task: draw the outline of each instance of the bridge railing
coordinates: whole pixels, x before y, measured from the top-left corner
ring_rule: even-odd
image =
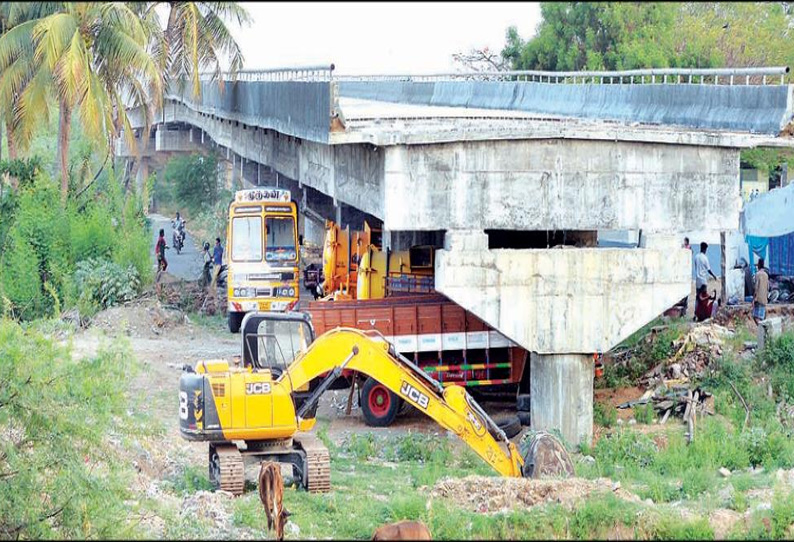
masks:
[[[421,74],[340,75],[334,73],[334,64],[252,70],[241,70],[235,73],[221,72],[221,78],[225,81],[383,81],[406,82],[455,81],[524,81],[559,84],[700,84],[755,85],[784,84],[790,67],[759,67],[703,69],[669,68],[625,70],[621,71],[566,71],[562,72],[530,70],[494,71]],[[202,82],[216,79],[216,73],[205,72],[199,75]]]
[[[225,81],[230,81],[234,80],[243,81],[331,81],[333,77],[334,64],[328,65],[317,65],[297,67],[289,67],[255,70],[240,70],[236,73],[226,72],[221,72],[221,78]],[[204,72],[200,74],[200,81],[209,81],[216,78],[216,74],[212,72]]]
[[[562,72],[529,70],[513,71],[497,71],[445,73],[414,75],[334,75],[333,81],[384,81],[407,82],[460,81],[526,81],[557,84],[702,84],[754,85],[783,84],[790,68],[786,67],[762,67],[711,69],[686,69],[680,68],[646,69],[615,71],[572,71]]]

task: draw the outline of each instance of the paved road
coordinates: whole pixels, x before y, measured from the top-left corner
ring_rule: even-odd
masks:
[[[152,224],[152,233],[151,252],[153,260],[153,265],[156,270],[156,260],[154,256],[154,247],[157,241],[160,229],[164,229],[167,244],[170,248],[166,250],[166,259],[168,263],[167,273],[186,280],[195,280],[200,278],[203,264],[203,260],[200,248],[192,234],[187,230],[184,247],[179,255],[173,247],[173,229],[171,225],[171,219],[158,214],[149,214]]]

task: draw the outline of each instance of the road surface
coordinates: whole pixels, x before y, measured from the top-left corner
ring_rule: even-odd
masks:
[[[153,265],[156,270],[156,260],[154,256],[154,248],[156,244],[160,229],[164,230],[167,244],[170,248],[166,250],[166,259],[168,263],[167,273],[185,280],[196,280],[200,278],[203,262],[201,250],[192,234],[187,230],[184,246],[179,255],[173,247],[173,229],[171,225],[171,219],[158,214],[149,214],[152,224],[152,240],[151,244],[152,250]]]

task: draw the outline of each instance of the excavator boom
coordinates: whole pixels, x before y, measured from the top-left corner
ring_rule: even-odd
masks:
[[[312,407],[322,394],[343,369],[349,369],[368,375],[445,428],[453,432],[499,473],[505,476],[521,477],[523,461],[516,447],[486,413],[469,395],[463,387],[456,386],[444,387],[409,360],[397,353],[389,342],[377,331],[364,331],[348,328],[338,328],[325,333],[318,338],[290,364],[279,380],[288,379],[293,389],[301,388],[314,379],[324,374],[329,374],[298,412],[299,418]]]

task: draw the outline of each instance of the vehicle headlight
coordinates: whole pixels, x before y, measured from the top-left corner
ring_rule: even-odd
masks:
[[[239,297],[240,295],[240,289],[238,288],[234,288],[233,291],[233,296],[235,297]]]
[[[294,297],[295,293],[295,289],[291,287],[289,289],[289,295],[290,297]]]
[[[239,297],[248,297],[249,293],[247,288],[240,288],[239,291]]]

